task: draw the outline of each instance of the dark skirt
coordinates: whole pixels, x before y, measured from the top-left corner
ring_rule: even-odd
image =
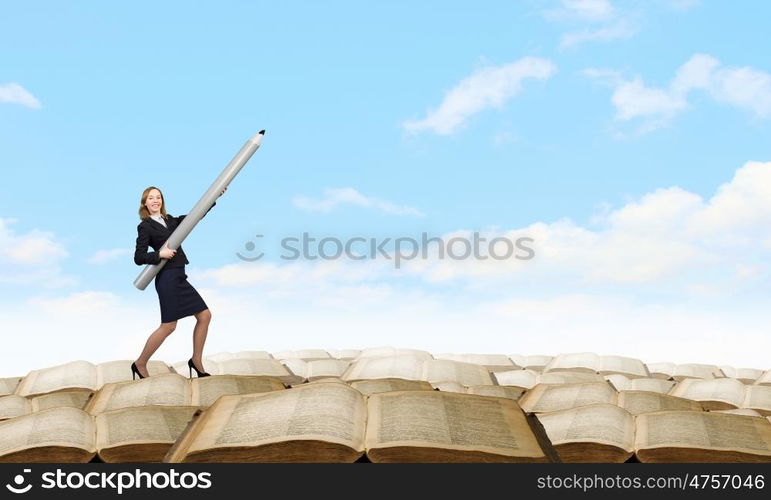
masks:
[[[164,266],[155,278],[155,287],[159,298],[161,314],[161,322],[166,323],[175,321],[181,318],[195,314],[208,308],[203,299],[188,281],[184,266],[176,267],[168,267]]]

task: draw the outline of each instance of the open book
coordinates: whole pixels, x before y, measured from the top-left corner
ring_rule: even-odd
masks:
[[[285,351],[281,351],[273,354],[273,358],[281,360],[290,359],[299,359],[307,362],[309,361],[333,359],[327,351],[320,349],[305,349],[303,350]]]
[[[434,389],[431,384],[425,381],[408,380],[395,378],[385,378],[387,379],[365,380],[353,381],[349,384],[363,394],[368,395],[383,392],[397,391],[424,390],[430,391]]]
[[[16,389],[15,394],[22,396],[28,396],[42,394],[64,389],[86,389],[95,390],[101,388],[104,384],[121,381],[132,380],[132,373],[130,367],[132,361],[126,360],[121,360],[95,364],[85,361],[76,361],[48,368],[31,371],[20,383]],[[171,372],[169,368],[164,362],[151,360],[147,365],[149,376]]]
[[[641,462],[771,462],[771,423],[767,418],[712,412],[686,411],[649,413],[637,416],[635,445],[636,455]]]
[[[34,463],[47,462],[88,462],[96,455],[94,422],[92,416],[80,409],[69,407],[59,407],[26,415],[0,422],[0,462]]]
[[[689,378],[711,379],[724,377],[725,375],[716,365],[690,363],[682,364],[677,364],[669,362],[659,362],[657,363],[649,363],[647,366],[653,378],[672,379],[679,381]]]
[[[540,384],[528,391],[519,399],[519,403],[524,411],[540,413],[568,409],[595,403],[602,403],[617,404],[617,391],[606,381],[592,382],[560,385]]]
[[[430,382],[455,382],[464,386],[479,385],[493,385],[494,382],[488,370],[483,366],[475,364],[443,359],[427,359],[419,356],[409,355],[386,357],[366,357],[355,360],[342,376],[343,380],[349,381],[356,380],[370,380],[388,378],[398,378],[410,380],[422,380]]]
[[[134,381],[107,384],[95,394],[86,407],[86,411],[93,414],[123,408],[152,405],[195,406],[208,407],[221,396],[225,395],[284,390],[284,385],[279,379],[271,377],[234,375],[219,375],[200,378],[188,379],[177,374],[170,373]]]
[[[687,379],[680,382],[670,391],[671,395],[678,396],[702,402],[705,408],[712,410],[720,410],[736,408],[749,408],[757,411],[764,415],[771,415],[771,387],[758,385],[746,385],[735,379],[722,378],[709,380]]]
[[[211,358],[204,358],[204,369],[212,375],[249,375],[273,377],[278,378],[285,384],[294,384],[303,382],[304,377],[292,374],[280,361],[271,358],[251,357],[237,357],[235,358],[227,357],[218,361]],[[175,372],[188,377],[190,372],[186,362],[175,363],[172,367]],[[264,351],[253,351],[256,353],[261,353]]]
[[[358,357],[361,352],[359,349],[339,349],[337,350],[327,350],[331,357],[347,361],[351,361],[357,357]]]
[[[726,377],[737,379],[743,383],[747,384],[751,384],[758,380],[763,374],[763,370],[750,368],[735,368],[731,366],[722,365],[718,367]]]
[[[635,378],[631,379],[621,374],[611,374],[604,377],[607,380],[618,390],[635,390],[657,392],[664,394],[668,393],[676,383],[675,381],[652,377],[646,378]]]
[[[22,378],[23,377],[12,377],[8,378],[0,378],[0,396],[8,395],[14,393],[16,389]]]
[[[497,381],[498,385],[513,386],[529,389],[539,384],[560,384],[602,381],[604,380],[603,376],[593,372],[579,372],[563,371],[544,373],[540,373],[527,369],[525,370],[519,370],[497,371],[493,373],[493,377]]]
[[[604,403],[585,406],[537,415],[561,459],[566,462],[624,462],[634,454],[643,462],[771,462],[771,423],[766,418],[692,410],[662,411],[633,415],[621,407]]]
[[[448,360],[474,364],[483,366],[488,371],[517,369],[522,367],[514,364],[510,358],[501,354],[452,354],[446,353],[434,355],[434,358],[438,360]]]
[[[87,402],[93,394],[93,391],[86,389],[76,389],[70,390],[57,391],[50,393],[28,398],[16,395],[0,396],[0,420],[3,420],[52,408],[65,406],[74,408],[83,409]]]
[[[89,462],[97,453],[104,462],[160,462],[184,429],[198,408],[177,406],[148,406],[122,409],[99,414],[95,417],[79,409],[70,407],[58,407],[0,422],[0,462]]]
[[[353,462],[365,454],[373,461],[550,461],[557,459],[542,432],[540,441],[536,434],[539,427],[521,411],[516,402],[509,399],[425,390],[376,393],[368,397],[343,382],[305,384],[288,390],[269,393],[222,397],[206,411],[196,417],[164,459],[169,462]]]
[[[373,357],[394,357],[409,356],[424,359],[431,359],[433,358],[432,354],[424,350],[412,349],[402,349],[385,346],[383,347],[378,347],[368,348],[361,350],[356,358],[357,360],[359,359]]]
[[[281,362],[288,368],[291,373],[309,381],[332,377],[341,377],[350,365],[349,361],[340,360],[332,358],[311,360],[307,361],[297,358],[281,359]]]
[[[566,371],[585,371],[603,374],[618,373],[631,377],[648,377],[649,373],[644,363],[638,359],[619,356],[607,355],[599,355],[589,352],[577,353],[561,354],[553,358],[545,368],[543,372]]]
[[[527,355],[511,354],[509,357],[515,365],[524,369],[532,370],[541,373],[553,358],[553,356],[545,355]]]

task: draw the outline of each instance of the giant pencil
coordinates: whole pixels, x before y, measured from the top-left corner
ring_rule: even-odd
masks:
[[[222,192],[230,183],[260,146],[265,132],[264,129],[247,141],[226,167],[169,237],[166,244],[171,250],[176,250],[196,225],[212,206]],[[162,259],[158,265],[148,264],[134,281],[134,286],[143,291],[166,263],[167,259]]]

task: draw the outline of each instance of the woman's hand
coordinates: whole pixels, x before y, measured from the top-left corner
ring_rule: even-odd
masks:
[[[167,244],[166,242],[160,251],[159,254],[160,257],[165,259],[169,259],[175,256],[177,250],[173,250],[168,248]]]

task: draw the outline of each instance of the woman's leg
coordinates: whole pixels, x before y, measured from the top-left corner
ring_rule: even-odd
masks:
[[[163,323],[150,335],[139,358],[135,362],[139,371],[143,376],[147,376],[146,365],[152,355],[160,346],[166,338],[175,330],[177,322],[173,321],[174,322]]]
[[[195,314],[196,322],[193,335],[193,354],[192,358],[193,362],[198,369],[205,372],[202,361],[202,354],[208,331],[208,329],[212,316],[210,311],[208,308]]]

